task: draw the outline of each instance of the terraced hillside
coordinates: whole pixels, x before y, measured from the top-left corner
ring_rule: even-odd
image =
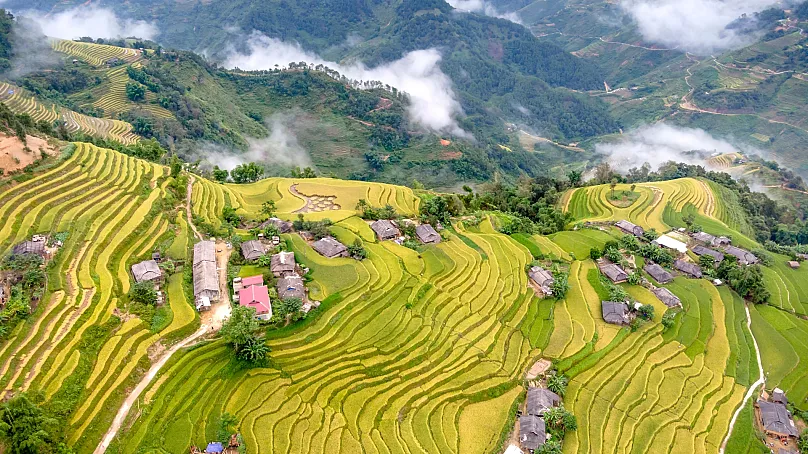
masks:
[[[63,123],[69,132],[79,132],[108,139],[117,141],[123,144],[132,144],[138,141],[139,137],[132,130],[132,124],[118,120],[92,117],[53,105],[48,107],[37,101],[35,97],[23,89],[5,82],[0,82],[0,102],[4,103],[14,112],[18,114],[29,114],[35,121],[58,122]]]
[[[149,366],[149,354],[161,343],[169,343],[192,332],[198,324],[194,308],[185,300],[180,274],[168,279],[168,304],[156,312],[149,323],[127,314],[120,298],[130,289],[129,266],[134,262],[149,257],[154,249],[171,247],[185,256],[186,244],[173,245],[183,237],[175,234],[174,217],[166,215],[159,206],[170,181],[163,167],[86,144],[78,144],[69,157],[29,179],[0,185],[0,255],[6,256],[12,246],[36,233],[67,232],[67,240],[48,268],[47,290],[32,316],[18,326],[0,345],[0,395],[7,397],[14,392],[39,389],[43,391],[49,403],[68,414],[66,430],[69,442],[79,453],[92,451],[111,420],[127,389]]]
[[[139,50],[135,49],[106,45],[51,38],[51,45],[54,50],[88,62],[95,66],[100,66],[106,64],[114,59],[129,63],[136,61],[142,57]]]
[[[105,118],[117,118],[120,113],[131,111],[141,113],[147,113],[157,118],[174,118],[171,112],[155,103],[156,96],[152,92],[147,92],[146,100],[141,103],[134,103],[126,96],[126,85],[130,81],[126,66],[119,66],[114,68],[98,70],[103,82],[92,90],[90,94],[94,100],[91,105],[104,111]],[[132,65],[138,67],[138,62]]]
[[[409,188],[378,183],[364,183],[323,178],[307,179],[270,178],[248,185],[222,185],[203,179],[197,179],[193,189],[192,205],[194,214],[199,216],[216,227],[220,226],[222,211],[225,206],[230,206],[236,209],[237,213],[251,219],[259,218],[262,203],[267,200],[274,200],[280,217],[292,220],[296,218],[298,213],[306,213],[310,219],[328,218],[335,222],[356,215],[355,208],[359,200],[363,199],[375,206],[392,205],[400,214],[413,214],[418,212],[419,200]],[[334,197],[332,203],[318,207],[316,203],[309,204],[309,199],[318,196]]]

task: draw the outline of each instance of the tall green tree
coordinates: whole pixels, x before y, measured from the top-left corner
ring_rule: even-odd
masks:
[[[254,333],[259,327],[258,322],[255,318],[255,309],[243,306],[234,306],[230,316],[223,324],[220,332],[223,337],[234,349],[237,354],[239,350],[254,338]]]
[[[60,425],[59,421],[46,413],[37,403],[38,396],[22,393],[12,398],[0,406],[0,439],[5,444],[7,454],[36,454],[67,453],[71,452],[64,444],[58,434]]]

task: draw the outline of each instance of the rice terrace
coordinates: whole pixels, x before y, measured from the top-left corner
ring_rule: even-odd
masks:
[[[771,253],[762,277],[772,296],[767,304],[750,304],[728,285],[692,277],[682,261],[700,263],[692,245],[725,236],[738,250],[759,250],[748,222],[735,215],[737,201],[708,179],[686,178],[629,185],[596,185],[570,189],[559,200],[572,219],[568,229],[549,235],[499,232],[509,219],[499,211],[453,218],[444,225],[426,225],[438,193],[392,185],[320,178],[270,178],[247,184],[225,184],[84,143],[74,143],[60,157],[23,178],[6,176],[0,194],[0,249],[3,255],[4,340],[0,349],[0,382],[4,398],[23,392],[65,416],[65,443],[76,452],[186,452],[190,449],[244,449],[248,452],[425,452],[489,453],[532,444],[530,418],[542,420],[536,453],[550,447],[568,452],[758,452],[763,446],[755,434],[758,392],[783,392],[796,411],[808,411],[808,270],[787,264],[791,258]],[[249,367],[234,356],[227,326],[245,306],[258,317],[264,310],[257,288],[272,302],[260,326],[267,359]],[[689,245],[675,263],[665,263],[669,280],[647,267],[664,237]],[[554,396],[542,419],[530,414],[534,392]],[[606,301],[625,299],[623,313],[617,322],[606,314]],[[610,191],[636,193],[625,208],[611,204]],[[559,300],[548,287],[564,274],[568,290]],[[42,283],[29,283],[17,270],[43,270]],[[636,232],[672,233],[642,246]],[[156,305],[143,304],[136,288],[154,294]],[[297,308],[279,295],[299,290]],[[550,419],[559,407],[576,421]],[[292,252],[290,267],[278,266],[285,251]],[[609,266],[627,270],[623,279],[607,272]],[[344,247],[323,249],[321,237]],[[20,314],[20,303],[30,304],[31,315]],[[699,234],[687,233],[686,225],[700,225]],[[422,214],[419,228],[409,222]]]

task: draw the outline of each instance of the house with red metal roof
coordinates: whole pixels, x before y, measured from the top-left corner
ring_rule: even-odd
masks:
[[[262,285],[251,285],[251,286],[243,288],[239,291],[239,303],[241,306],[254,308],[256,312],[256,318],[260,320],[269,320],[272,316],[272,310],[267,286]]]

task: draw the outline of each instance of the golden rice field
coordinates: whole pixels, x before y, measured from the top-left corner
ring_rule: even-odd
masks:
[[[36,233],[69,232],[68,239],[48,270],[48,290],[31,318],[19,325],[0,346],[0,387],[3,397],[19,391],[41,389],[49,401],[55,402],[69,412],[67,432],[69,442],[79,452],[91,452],[108,426],[127,389],[148,367],[147,351],[159,342],[180,336],[197,326],[196,315],[181,289],[181,276],[172,277],[168,284],[168,306],[162,310],[162,322],[148,325],[138,318],[121,319],[120,297],[129,290],[130,282],[129,265],[150,256],[157,243],[171,243],[174,222],[154,207],[164,195],[167,181],[166,168],[87,144],[79,144],[69,158],[21,183],[0,185],[0,255],[5,255],[12,246]]]
[[[173,114],[166,109],[154,103],[156,95],[147,91],[146,100],[142,103],[134,103],[126,96],[126,84],[130,81],[127,71],[127,66],[123,65],[104,71],[102,75],[103,82],[91,91],[93,101],[92,106],[103,109],[105,117],[116,118],[120,113],[144,111],[157,118],[173,118]],[[134,63],[134,67],[140,63]]]
[[[231,348],[219,338],[179,350],[146,388],[107,453],[179,453],[216,439],[221,414],[234,414],[248,452],[353,453],[499,453],[509,415],[524,392],[523,375],[540,356],[554,359],[557,369],[570,378],[564,405],[576,415],[579,428],[564,439],[564,453],[717,452],[748,386],[758,378],[752,333],[760,343],[771,384],[783,387],[795,402],[808,397],[805,336],[808,326],[788,311],[803,313],[804,271],[775,266],[765,270],[767,282],[779,282],[772,305],[752,308],[752,330],[747,329],[744,302],[727,287],[716,288],[706,280],[677,279],[666,287],[680,297],[684,308],[668,331],[659,322],[666,309],[647,289],[623,284],[635,300],[655,306],[655,318],[635,332],[603,322],[599,304],[608,294],[587,251],[617,237],[612,233],[590,229],[560,232],[551,236],[499,234],[488,220],[471,229],[457,223],[443,242],[415,251],[391,242],[379,242],[353,209],[360,198],[376,206],[391,204],[401,213],[416,214],[420,201],[410,189],[383,184],[325,179],[272,178],[246,185],[219,184],[197,177],[192,194],[193,213],[208,222],[220,222],[222,207],[231,206],[244,216],[258,218],[263,201],[274,200],[280,216],[291,220],[312,196],[332,197],[337,209],[306,212],[307,219],[332,218],[334,235],[345,244],[362,237],[369,256],[363,262],[347,258],[324,259],[296,234],[283,235],[299,262],[310,269],[309,296],[323,302],[321,308],[299,324],[266,333],[272,365],[247,369],[233,368]],[[50,288],[37,313],[0,346],[0,383],[5,394],[24,389],[42,389],[50,401],[68,401],[70,443],[78,453],[94,450],[125,393],[149,365],[148,350],[158,342],[190,333],[197,317],[184,297],[181,274],[166,281],[172,317],[157,328],[134,318],[119,320],[116,306],[129,285],[127,265],[162,243],[171,257],[183,256],[194,240],[182,213],[153,211],[168,182],[164,168],[82,144],[70,158],[24,182],[0,187],[0,253],[31,233],[68,230],[71,234],[50,275]],[[639,199],[627,208],[616,208],[607,201],[608,186],[580,188],[569,195],[568,208],[580,220],[629,220],[663,231],[681,222],[682,213],[690,212],[711,229],[725,229],[736,203],[700,180],[683,179],[638,185]],[[563,301],[539,300],[527,285],[526,264],[539,253],[555,257],[569,266],[570,292]]]
[[[52,105],[48,107],[40,103],[29,93],[23,89],[4,82],[0,82],[0,102],[4,103],[14,112],[18,114],[28,113],[35,121],[55,122],[60,121],[71,132],[82,132],[89,135],[97,136],[117,141],[127,145],[137,142],[140,138],[132,130],[131,124],[118,120],[92,117]]]
[[[116,58],[125,62],[131,63],[141,58],[140,50],[114,46],[51,38],[51,46],[55,51],[69,55],[77,59],[83,60],[94,66],[101,66],[107,63],[108,60]]]
[[[198,177],[194,186],[192,205],[194,213],[217,227],[221,222],[221,214],[224,206],[232,206],[240,214],[249,218],[259,218],[262,202],[269,200],[275,201],[279,217],[289,220],[297,219],[297,213],[305,207],[307,196],[336,196],[333,202],[339,209],[328,208],[321,211],[307,213],[307,218],[316,219],[328,218],[335,222],[356,215],[355,207],[360,199],[365,199],[371,204],[379,207],[391,204],[400,214],[414,214],[418,212],[419,200],[410,188],[380,183],[370,183],[324,178],[303,179],[283,178],[268,178],[255,183],[244,185],[229,184],[221,185]],[[296,189],[297,195],[290,190],[293,185]]]

